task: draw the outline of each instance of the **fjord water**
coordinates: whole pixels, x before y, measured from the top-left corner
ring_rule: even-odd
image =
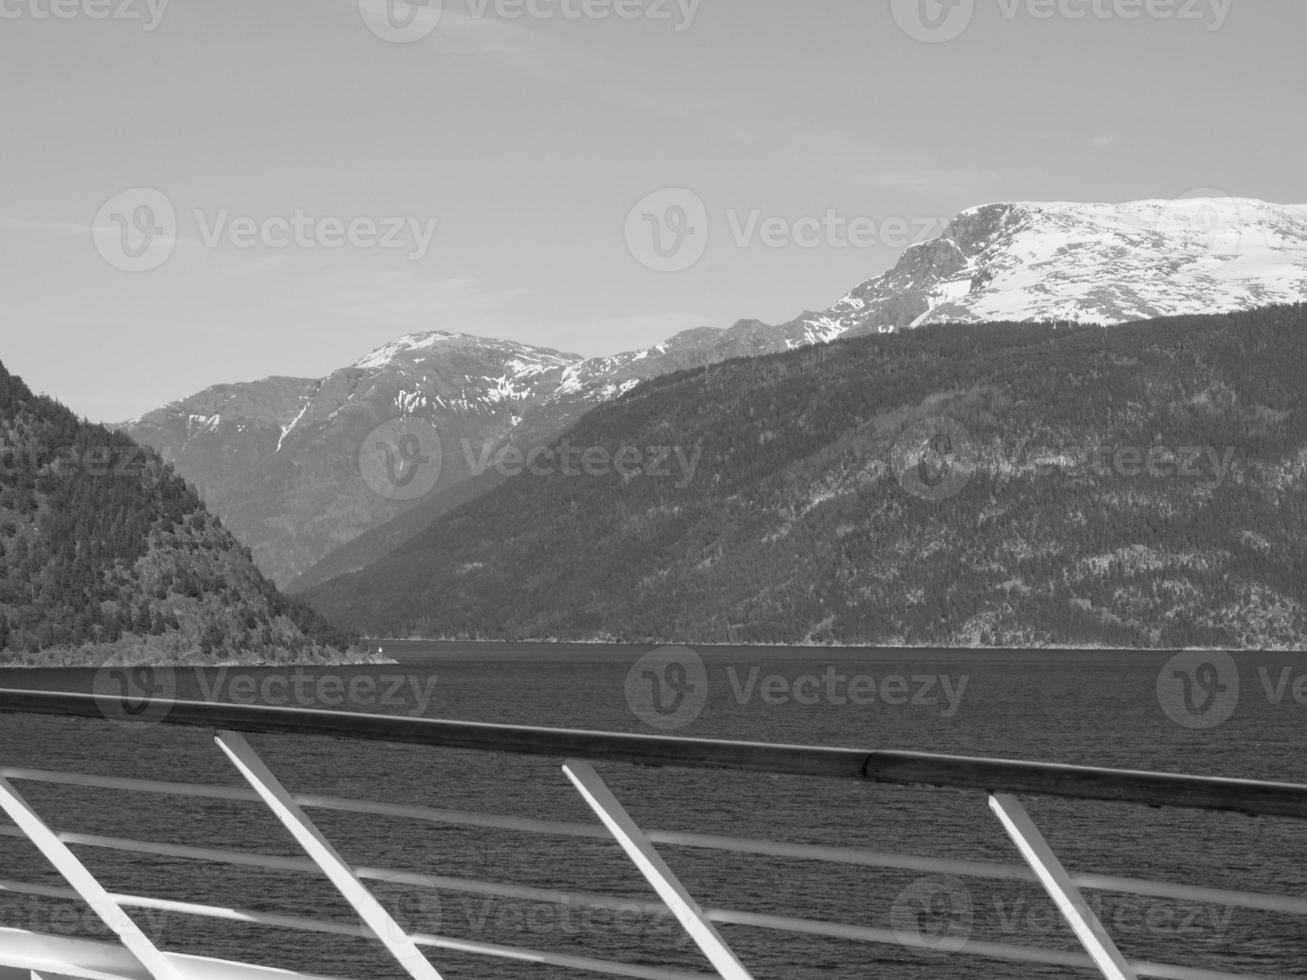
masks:
[[[903,749],[1302,782],[1307,708],[1293,696],[1307,659],[1281,654],[1238,656],[1239,692],[1228,719],[1205,729],[1182,726],[1161,705],[1157,682],[1170,654],[1091,651],[970,652],[717,648],[701,651],[707,670],[707,700],[675,729],[652,729],[627,680],[643,649],[560,645],[387,644],[396,666],[177,671],[176,696],[312,706],[321,695],[333,708],[494,722],[881,749]],[[1078,973],[945,953],[966,939],[1074,950],[1077,943],[1036,886],[664,847],[666,859],[702,905],[886,928],[914,928],[941,944],[933,952],[725,927],[721,931],[758,979],[1064,977]],[[600,765],[600,772],[643,827],[1001,863],[1020,860],[981,794],[871,786],[846,782]],[[1070,870],[1307,897],[1307,827],[1292,821],[1029,798],[1026,806]],[[553,761],[321,739],[250,737],[251,743],[293,791],[591,823],[595,820]],[[654,896],[613,844],[597,839],[544,836],[313,810],[310,816],[355,865],[647,899]],[[547,903],[379,883],[376,892],[408,930],[707,972],[707,963],[667,919],[560,909]],[[1104,894],[1091,901],[1128,956],[1264,976],[1307,976],[1307,928],[1302,919],[1204,904]],[[0,765],[240,786],[209,731],[0,714]],[[61,831],[295,856],[297,848],[271,815],[256,805],[18,783],[40,813]],[[318,875],[78,847],[77,852],[112,891],[352,923],[350,909]],[[381,978],[404,976],[372,942],[139,910],[136,919],[160,946],[338,976]],[[98,934],[92,917],[70,902],[39,902],[0,891],[0,924],[58,933]],[[585,974],[430,949],[429,956],[446,978],[561,978]],[[30,844],[0,836],[0,879],[61,884]],[[0,686],[91,691],[94,671],[0,671]]]

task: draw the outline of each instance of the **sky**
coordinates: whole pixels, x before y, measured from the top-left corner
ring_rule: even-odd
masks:
[[[683,329],[755,318],[778,323],[831,305],[854,286],[890,267],[906,244],[936,235],[960,209],[1005,200],[1121,201],[1211,193],[1307,204],[1306,77],[1300,68],[1307,9],[1302,0],[516,0],[275,0],[0,0],[0,363],[94,421],[124,421],[211,385],[277,375],[320,377],[407,333],[441,329],[509,339],[591,356],[650,346]]]

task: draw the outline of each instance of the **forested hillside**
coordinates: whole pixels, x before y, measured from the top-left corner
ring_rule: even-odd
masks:
[[[852,340],[658,378],[585,416],[563,440],[612,459],[621,451],[675,447],[698,462],[687,480],[671,455],[668,477],[639,472],[568,475],[560,466],[524,473],[442,519],[380,563],[309,592],[310,602],[342,625],[381,635],[763,642],[1270,647],[1307,645],[1307,307],[1300,305],[1227,315],[1163,320],[1106,328],[1010,324],[948,325]]]
[[[254,566],[249,555],[202,505],[195,492],[153,453],[122,435],[83,421],[51,398],[36,395],[0,364],[0,664],[39,663],[277,661],[342,657],[350,639],[303,605],[282,596]]]

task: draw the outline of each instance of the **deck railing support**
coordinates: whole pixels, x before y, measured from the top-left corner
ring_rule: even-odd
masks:
[[[1018,799],[1008,794],[995,794],[990,797],[990,806],[1001,822],[1029,865],[1100,971],[1107,980],[1137,980],[1137,976],[1095,914],[1086,904],[1078,888]]]
[[[240,734],[222,731],[214,739],[260,797],[356,911],[364,922],[414,980],[442,980],[440,975],[409,936],[363,884],[350,866],[335,849]]]
[[[123,945],[155,980],[185,980],[182,974],[165,957],[89,871],[6,779],[0,776],[0,807],[51,863],[96,915],[119,939]]]
[[[750,975],[689,893],[654,848],[647,836],[611,792],[602,779],[587,762],[568,759],[563,771],[706,957],[723,980],[752,980]]]

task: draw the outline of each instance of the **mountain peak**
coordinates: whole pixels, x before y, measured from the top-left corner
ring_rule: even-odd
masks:
[[[408,354],[433,351],[439,347],[462,341],[475,340],[470,335],[441,331],[429,331],[406,335],[375,349],[355,363],[355,367],[366,369],[380,368],[392,363],[398,358]]]
[[[279,581],[289,581],[339,546],[395,517],[399,506],[362,483],[358,469],[358,451],[369,431],[389,419],[421,417],[455,445],[525,449],[556,436],[597,404],[618,398],[646,379],[729,360],[775,353],[841,338],[941,322],[1040,321],[1114,323],[1153,317],[1242,310],[1307,298],[1307,209],[1245,199],[1212,197],[1111,204],[1018,201],[988,203],[962,211],[940,236],[908,248],[891,271],[861,283],[833,307],[773,326],[754,319],[684,331],[652,347],[593,358],[452,331],[411,332],[318,381],[285,380],[215,388],[142,419],[127,430],[176,460],[179,472],[196,483],[229,524],[247,537],[260,561]],[[445,493],[471,474],[452,452],[430,507],[444,507]]]
[[[384,369],[398,361],[419,359],[456,350],[469,351],[496,351],[500,353],[522,357],[532,362],[547,362],[551,366],[574,363],[583,359],[578,355],[504,339],[488,338],[459,332],[441,331],[430,331],[406,335],[375,349],[352,366],[366,371]]]
[[[1159,317],[1245,310],[1272,304],[1297,302],[1307,296],[1307,206],[1281,205],[1252,199],[1213,196],[1110,204],[1062,202],[998,202],[970,208],[958,214],[939,237],[909,247],[891,271],[860,284],[820,319],[842,334],[852,335],[901,329],[936,322],[1039,321],[1118,323]]]

